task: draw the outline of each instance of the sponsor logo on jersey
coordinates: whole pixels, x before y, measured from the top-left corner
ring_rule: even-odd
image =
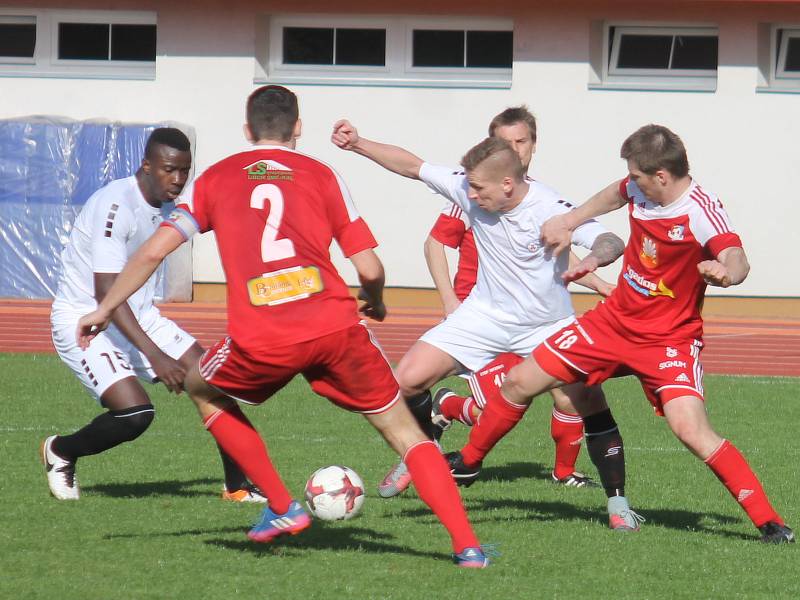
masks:
[[[623,276],[627,283],[637,292],[645,296],[666,296],[670,298],[675,298],[674,292],[661,280],[656,284],[639,275],[635,270],[628,266],[626,271]]]
[[[669,238],[674,241],[682,241],[684,238],[684,233],[685,229],[683,225],[673,225],[669,230],[667,234]]]
[[[658,263],[657,252],[657,246],[656,242],[643,234],[642,239],[642,249],[640,257],[645,266],[652,267],[656,267]]]
[[[299,266],[263,274],[261,277],[253,278],[247,282],[248,291],[251,303],[255,306],[269,305],[270,306],[303,299],[322,291],[324,287],[318,267],[313,266],[303,267]]]
[[[667,358],[672,358],[677,357],[679,353],[677,349],[670,347],[666,347],[665,350],[665,354]]]
[[[290,168],[276,161],[270,160],[260,160],[242,168],[246,171],[248,179],[253,180],[293,180],[293,173]]]
[[[659,370],[663,370],[669,368],[687,368],[687,364],[685,361],[677,360],[670,360],[659,363]]]
[[[690,381],[689,377],[684,373],[682,373],[675,378],[675,382],[682,383],[689,383]]]

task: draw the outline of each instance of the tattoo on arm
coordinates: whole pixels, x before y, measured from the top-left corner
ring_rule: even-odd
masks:
[[[613,262],[623,254],[625,247],[623,240],[611,232],[607,232],[598,236],[592,247],[590,255],[595,257],[601,267]]]

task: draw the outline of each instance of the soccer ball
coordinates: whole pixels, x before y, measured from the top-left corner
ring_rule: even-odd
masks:
[[[305,497],[307,505],[314,516],[322,520],[330,521],[351,519],[359,513],[364,501],[364,483],[358,474],[349,467],[335,465],[321,468],[314,472],[307,482],[305,489]]]

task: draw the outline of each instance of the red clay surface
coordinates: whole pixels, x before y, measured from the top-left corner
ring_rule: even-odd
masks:
[[[758,319],[729,318],[706,320],[705,335],[706,346],[702,356],[706,373],[744,375],[787,376],[800,377],[800,321],[785,321]],[[0,352],[54,352],[51,340],[49,323],[50,301],[0,299]],[[428,308],[393,306],[385,323],[369,323],[390,360],[396,362],[421,334],[440,320],[440,312]],[[174,320],[207,347],[225,335],[226,329],[225,305],[213,303],[163,304],[161,313]]]

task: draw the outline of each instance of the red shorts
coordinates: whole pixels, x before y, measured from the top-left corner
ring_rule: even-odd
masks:
[[[505,353],[499,355],[490,363],[483,368],[471,374],[468,381],[474,399],[479,408],[483,409],[489,400],[499,395],[502,383],[511,368],[522,362],[524,358],[512,353]]]
[[[209,349],[200,360],[200,372],[205,381],[233,398],[252,404],[260,404],[281,389],[298,373],[302,373],[316,393],[327,398],[335,404],[350,411],[364,413],[379,413],[389,409],[399,398],[399,388],[391,368],[376,341],[365,325],[358,324],[313,340],[260,352],[258,358],[246,353],[228,336]]]
[[[702,377],[703,371],[699,356],[703,345],[700,340],[665,340],[659,343],[634,341],[624,336],[616,325],[608,320],[599,309],[594,309],[550,337],[534,350],[533,356],[543,370],[565,383],[583,381],[590,385],[600,384],[608,378],[634,374],[640,381],[648,399],[658,414],[663,415],[663,405],[673,398],[684,396],[694,396],[703,399]]]

